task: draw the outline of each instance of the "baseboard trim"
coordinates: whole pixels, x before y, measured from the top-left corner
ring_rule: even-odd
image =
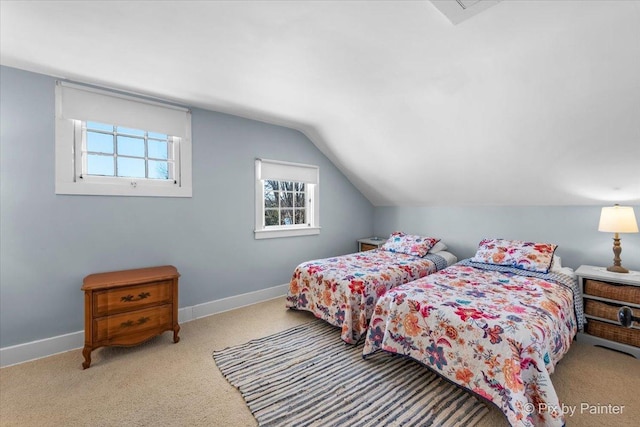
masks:
[[[246,306],[276,298],[286,295],[290,285],[287,283],[257,291],[246,293],[188,307],[189,313],[184,313],[184,322],[185,322]]]
[[[80,348],[84,345],[84,331],[79,331],[62,335],[7,347],[0,348],[0,366],[1,368],[30,361]]]
[[[82,348],[84,344],[84,330],[11,346],[0,348],[0,368],[6,367],[50,356],[68,351]],[[179,323],[184,323],[204,317],[280,297],[286,294],[289,284],[283,284],[261,290],[229,297],[179,309],[178,313]]]

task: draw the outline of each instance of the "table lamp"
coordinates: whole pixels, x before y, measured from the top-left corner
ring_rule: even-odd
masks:
[[[637,223],[634,212],[633,207],[627,207],[616,205],[612,207],[602,207],[598,230],[602,232],[614,232],[614,242],[613,248],[614,256],[614,265],[606,268],[609,271],[619,273],[628,273],[629,270],[621,266],[621,259],[620,257],[621,249],[619,233],[635,233],[639,232]]]

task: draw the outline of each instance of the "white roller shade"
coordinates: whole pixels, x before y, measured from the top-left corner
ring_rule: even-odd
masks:
[[[182,108],[100,90],[62,82],[58,82],[59,100],[57,107],[59,117],[85,121],[93,121],[166,134],[177,137],[186,138],[189,134],[190,114],[189,110]]]
[[[283,181],[302,182],[310,184],[318,184],[319,169],[317,166],[294,163],[276,161],[263,159],[257,159],[256,163],[257,179],[262,180],[276,180]]]

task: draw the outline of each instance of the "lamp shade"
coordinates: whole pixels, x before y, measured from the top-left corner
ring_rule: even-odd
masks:
[[[634,212],[633,207],[626,207],[616,205],[612,207],[602,207],[598,230],[602,232],[625,233],[635,233],[639,232],[638,226]]]

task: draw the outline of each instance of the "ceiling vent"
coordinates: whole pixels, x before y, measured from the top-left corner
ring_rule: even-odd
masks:
[[[431,0],[431,3],[454,24],[457,24],[499,3],[502,0]]]

